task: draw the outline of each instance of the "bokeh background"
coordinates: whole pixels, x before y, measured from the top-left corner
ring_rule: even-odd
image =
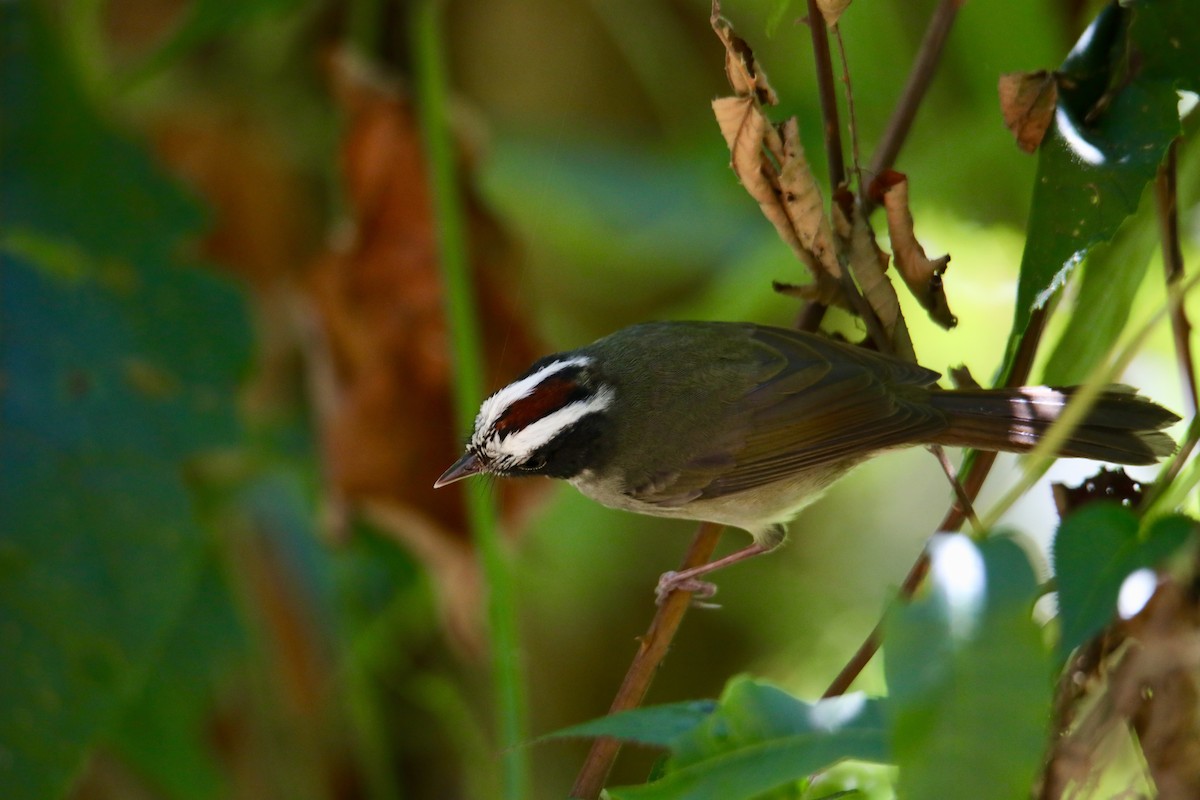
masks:
[[[413,91],[416,4],[386,0],[136,0],[33,2],[0,2],[3,25],[3,337],[6,454],[0,568],[4,672],[0,760],[19,796],[98,798],[441,798],[494,796],[499,771],[481,581],[458,486],[434,494],[431,483],[457,454],[465,424],[450,400],[456,367],[449,348],[427,157]],[[489,390],[504,384],[534,358],[647,318],[746,319],[790,325],[800,308],[770,283],[805,281],[803,270],[735,180],[708,103],[726,90],[722,50],[699,0],[459,0],[442,5],[450,105]],[[1003,125],[995,92],[1000,73],[1057,66],[1097,6],[1059,0],[975,0],[962,6],[936,77],[895,166],[908,175],[917,236],[931,255],[952,254],[946,287],[960,326],[946,333],[902,297],[921,361],[938,370],[965,363],[982,383],[998,368],[1010,321],[1036,159],[1019,151]],[[721,610],[690,613],[648,702],[715,696],[730,676],[748,670],[804,696],[817,696],[876,621],[951,498],[938,465],[916,449],[879,458],[833,488],[796,521],[785,549],[719,575]],[[604,713],[651,615],[656,576],[679,563],[693,527],[604,510],[558,484],[492,485],[511,558],[532,733],[546,733]],[[862,161],[867,162],[900,92],[935,1],[879,0],[852,4],[841,21]],[[823,148],[809,36],[800,2],[728,0],[722,11],[751,44],[781,98],[777,119],[794,115],[823,186]],[[587,745],[559,741],[530,746],[536,797],[563,797]],[[1125,378],[1168,406],[1183,410],[1165,327]],[[1016,506],[1007,521],[1038,545],[1055,525],[1045,484]],[[1155,260],[1153,219],[1141,214],[1098,257]],[[1194,249],[1197,170],[1187,159],[1180,179],[1187,247]],[[616,782],[643,780],[654,754],[629,750],[618,764]],[[1147,280],[1132,316],[1142,319],[1163,301],[1161,280]],[[1013,459],[1005,458],[984,492],[983,506],[1012,480]],[[826,326],[858,339],[861,327],[835,311]],[[1090,466],[1067,462],[1050,479],[1077,480]],[[882,689],[878,660],[858,686]]]

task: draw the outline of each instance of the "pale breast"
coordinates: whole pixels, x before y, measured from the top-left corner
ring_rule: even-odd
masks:
[[[758,540],[766,535],[774,525],[790,521],[806,506],[818,498],[828,486],[841,477],[862,459],[857,459],[835,464],[824,465],[818,469],[801,471],[784,479],[746,491],[708,499],[697,499],[683,505],[666,505],[640,501],[621,491],[617,481],[597,480],[596,474],[585,471],[569,481],[584,495],[608,507],[653,516],[711,522],[744,529]]]

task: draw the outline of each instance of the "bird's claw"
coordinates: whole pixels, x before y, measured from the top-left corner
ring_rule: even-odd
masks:
[[[701,608],[720,608],[719,604],[703,602],[716,594],[718,587],[713,583],[688,576],[684,573],[673,571],[667,571],[661,575],[656,588],[656,601],[659,606],[665,603],[669,595],[676,591],[690,592],[692,596],[692,605]]]

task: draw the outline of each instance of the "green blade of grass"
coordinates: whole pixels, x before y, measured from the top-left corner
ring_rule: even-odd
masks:
[[[484,391],[482,347],[469,267],[467,243],[452,141],[448,124],[446,58],[441,21],[442,3],[437,0],[423,0],[415,5],[412,22],[417,92],[437,228],[436,232],[446,295],[446,307],[455,366],[455,404],[458,418],[469,426]],[[498,732],[503,769],[503,796],[512,800],[528,797],[530,782],[527,750],[518,746],[528,738],[527,709],[519,650],[513,579],[508,558],[500,538],[494,505],[478,484],[467,492],[469,521],[487,585],[487,609]]]

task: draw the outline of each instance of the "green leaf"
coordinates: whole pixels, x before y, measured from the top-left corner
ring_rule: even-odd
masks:
[[[900,795],[913,798],[962,797],[983,800],[1025,797],[1041,762],[1050,698],[1049,665],[1039,630],[1030,617],[1038,582],[1024,550],[1012,539],[996,536],[977,545],[963,535],[937,537],[931,545],[932,564],[927,594],[898,609],[888,623],[884,648],[893,754],[900,769]]]
[[[1074,313],[1067,318],[1066,325],[1047,362],[1041,381],[1051,385],[1073,385],[1082,383],[1119,338],[1128,320],[1134,300],[1159,245],[1159,231],[1152,187],[1145,190],[1137,215],[1123,224],[1112,240],[1093,249],[1084,261],[1077,296],[1073,302]],[[1200,148],[1185,147],[1180,149],[1177,173],[1177,195],[1179,208],[1190,208],[1200,200]],[[1190,124],[1184,138],[1200,130],[1196,124]]]
[[[611,737],[646,745],[664,747],[670,746],[682,736],[703,723],[716,708],[714,701],[688,701],[672,704],[630,710],[592,720],[560,730],[539,738],[537,742],[565,738]]]
[[[673,752],[662,777],[647,785],[610,789],[611,797],[619,799],[676,798],[733,800],[754,797],[763,792],[806,777],[831,764],[847,758],[882,761],[888,758],[881,701],[858,694],[810,703],[800,701],[781,690],[743,677],[731,681],[716,710],[670,745]]]
[[[1133,511],[1113,502],[1097,502],[1086,505],[1071,515],[1060,525],[1054,540],[1052,552],[1058,587],[1060,634],[1058,653],[1060,661],[1102,629],[1113,619],[1121,587],[1127,577],[1137,570],[1156,565],[1178,550],[1191,535],[1193,523],[1185,517],[1171,516],[1160,518],[1147,530],[1145,538],[1139,537],[1139,521]]]
[[[649,784],[609,789],[609,795],[615,800],[748,800],[770,790],[804,778],[835,762],[849,758],[877,758],[886,750],[884,732],[880,730],[847,730],[829,734],[813,733],[776,738],[746,745],[679,770],[670,771],[661,779]]]
[[[1105,7],[1060,68],[1060,98],[1054,122],[1041,146],[1018,288],[1018,298],[1009,346],[1010,359],[1033,311],[1044,306],[1096,244],[1110,240],[1127,217],[1135,212],[1146,183],[1153,179],[1171,140],[1180,134],[1176,88],[1194,88],[1200,71],[1200,32],[1187,18],[1195,13],[1187,0],[1138,1]]]
[[[0,647],[7,654],[0,685],[0,797],[45,798],[62,794],[96,733],[110,725],[138,687],[191,596],[201,565],[202,531],[195,521],[186,471],[190,462],[205,450],[235,442],[240,434],[234,403],[238,379],[248,360],[249,334],[239,294],[215,275],[177,263],[181,242],[200,221],[195,207],[159,173],[141,150],[108,132],[87,105],[35,3],[0,3],[0,316]]]

